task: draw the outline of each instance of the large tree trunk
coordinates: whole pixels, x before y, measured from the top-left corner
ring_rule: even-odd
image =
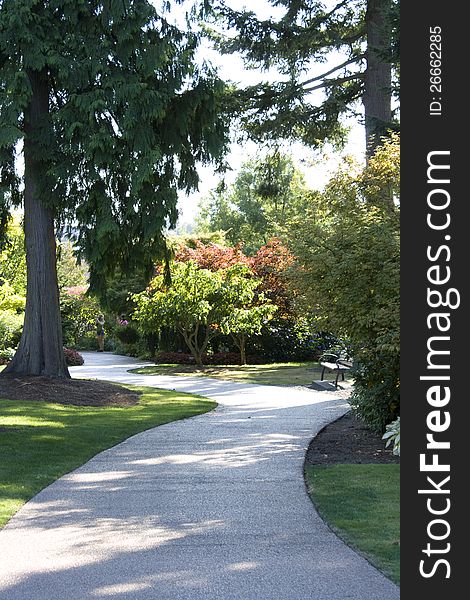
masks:
[[[365,114],[366,154],[367,160],[372,156],[391,123],[391,66],[390,61],[387,57],[390,51],[391,39],[390,16],[391,0],[367,0],[366,24],[367,34],[367,66],[365,74],[365,87],[363,97],[363,102]]]
[[[46,166],[41,160],[40,139],[47,131],[49,104],[49,91],[47,73],[31,71],[29,75],[32,89],[32,96],[25,115],[24,161],[25,161],[24,220],[27,272],[27,292],[24,328],[18,349],[13,359],[4,372],[28,375],[44,375],[54,377],[70,377],[64,358],[56,265],[56,245],[54,231],[54,215],[52,210],[43,204],[41,196],[45,186],[40,185]]]

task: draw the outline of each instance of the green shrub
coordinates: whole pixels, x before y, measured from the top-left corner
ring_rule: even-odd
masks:
[[[265,358],[265,362],[279,362],[294,361],[317,360],[320,355],[338,342],[336,336],[323,332],[318,332],[303,319],[274,319],[262,329],[261,335],[251,338],[247,346],[251,354],[261,355]]]
[[[308,314],[312,313],[323,323],[325,328],[349,339],[352,356],[356,363],[355,386],[352,403],[358,414],[373,429],[383,432],[386,425],[399,414],[399,382],[400,278],[399,208],[390,202],[390,191],[397,192],[399,180],[399,140],[395,135],[375,154],[364,171],[354,173],[351,163],[347,164],[331,180],[323,193],[314,198],[308,213],[296,224],[291,234],[290,247],[296,257],[290,275]]]
[[[134,344],[127,344],[122,342],[118,339],[114,339],[108,338],[108,340],[105,340],[105,350],[111,350],[111,344],[112,346],[112,351],[119,355],[137,357],[139,353],[137,346]],[[108,348],[106,342],[110,343],[109,344]]]
[[[123,325],[116,327],[115,332],[116,337],[124,344],[135,344],[139,341],[140,337],[138,330],[132,325],[128,324],[127,325]]]
[[[19,314],[11,310],[5,310],[0,313],[0,349],[15,348],[18,344],[21,336],[24,318],[24,314]]]
[[[6,365],[13,357],[16,351],[12,348],[3,348],[5,349],[0,349],[0,365]]]
[[[86,287],[77,287],[64,290],[61,295],[60,303],[64,344],[67,346],[79,347],[81,341],[89,332],[96,336],[95,318],[102,312],[98,302],[95,298],[86,295]]]
[[[96,332],[92,330],[85,332],[83,336],[78,339],[75,345],[76,348],[81,351],[85,351],[96,350],[98,347],[96,336]],[[106,337],[105,340],[106,342]],[[65,344],[65,339],[64,342]]]
[[[361,358],[355,366],[354,370],[355,386],[350,401],[352,407],[361,419],[365,421],[371,429],[379,433],[383,433],[387,424],[396,419],[399,413],[400,401],[399,374],[400,368],[399,353],[393,353],[388,354],[382,352],[373,357]]]

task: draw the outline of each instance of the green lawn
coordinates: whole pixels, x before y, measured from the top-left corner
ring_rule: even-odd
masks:
[[[25,402],[0,400],[0,441],[1,449],[0,472],[0,528],[28,500],[59,477],[81,465],[99,452],[116,444],[132,435],[155,426],[206,412],[214,408],[216,403],[194,395],[160,390],[153,388],[141,388],[127,386],[142,392],[139,404],[129,407],[91,407],[64,405],[39,402]]]
[[[344,541],[364,555],[378,568],[398,584],[400,580],[399,561],[400,550],[399,507],[399,488],[400,466],[396,464],[339,464],[324,466],[306,466],[306,477],[309,493],[320,514],[330,526]]]
[[[309,385],[315,380],[320,378],[321,369],[318,362],[292,362],[257,365],[235,366],[212,366],[198,367],[194,365],[162,364],[148,366],[133,370],[132,372],[140,374],[169,375],[182,375],[203,376],[234,381],[271,385]],[[330,373],[326,378],[330,379],[334,376]]]

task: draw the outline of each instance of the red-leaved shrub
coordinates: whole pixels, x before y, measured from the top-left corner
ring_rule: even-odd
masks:
[[[220,352],[208,355],[204,354],[202,358],[204,365],[240,365],[240,354],[237,352]],[[195,359],[191,354],[179,352],[158,352],[154,358],[156,363],[165,364],[195,364]],[[266,361],[262,357],[252,356],[248,356],[247,359],[248,364],[262,364]]]
[[[66,361],[67,366],[80,366],[84,364],[84,360],[81,354],[80,354],[75,350],[67,348],[64,348],[64,353]]]

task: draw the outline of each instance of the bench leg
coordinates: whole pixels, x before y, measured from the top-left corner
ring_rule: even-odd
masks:
[[[325,368],[325,367],[323,367],[321,375],[321,380],[322,382],[324,378]]]
[[[336,389],[338,385],[338,381],[340,373],[338,372],[336,376],[335,383],[335,387]],[[344,379],[344,375],[343,373],[343,377]]]
[[[345,372],[341,373],[342,377],[342,381],[345,381],[345,377],[344,373]]]

